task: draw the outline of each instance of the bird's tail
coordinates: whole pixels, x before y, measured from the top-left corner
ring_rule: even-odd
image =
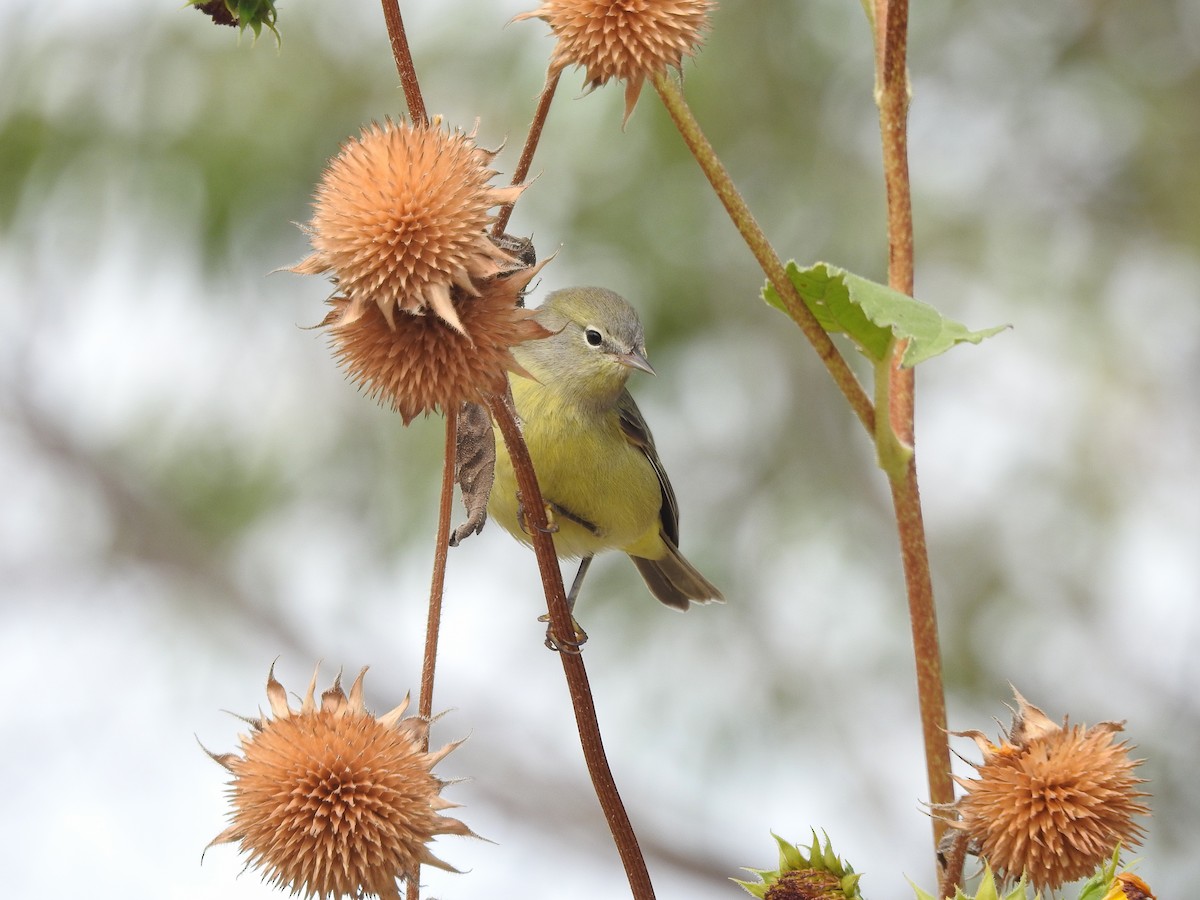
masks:
[[[667,551],[659,560],[630,556],[653,595],[664,604],[683,611],[688,609],[691,603],[725,602],[722,593],[684,558],[676,546],[664,534],[663,539]]]

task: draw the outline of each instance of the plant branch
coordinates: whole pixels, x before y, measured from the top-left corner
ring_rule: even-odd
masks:
[[[410,119],[413,124],[424,124],[428,122],[427,114],[412,58],[399,6],[399,0],[382,0],[383,12],[393,54],[396,63],[405,97]]]
[[[877,378],[886,379],[887,404],[877,401],[876,415],[887,415],[887,438],[909,449],[905,464],[888,470],[904,569],[916,668],[917,684],[931,804],[947,805],[953,802],[954,790],[951,778],[944,688],[936,615],[914,452],[915,379],[913,370],[900,365],[907,342],[896,341],[886,371],[880,371]],[[889,286],[911,296],[914,286],[913,231],[907,147],[907,118],[909,98],[907,63],[908,0],[875,0],[873,21],[876,45],[876,90],[879,109],[884,178],[886,187],[889,252]],[[935,847],[947,826],[936,816],[932,820]]]
[[[522,152],[512,177],[512,185],[518,185],[526,179],[561,75],[561,69],[549,72],[531,123]],[[500,207],[492,233],[497,236],[504,233],[513,209],[514,204],[510,203]]]
[[[582,749],[595,792],[604,813],[626,872],[634,900],[653,900],[654,892],[642,853],[617,788],[605,754],[591,691],[581,652],[559,652],[574,711]],[[552,630],[555,635],[574,635],[574,625],[567,604],[559,565],[550,534],[544,503],[512,403],[511,392],[506,390],[505,396],[492,398],[489,408],[507,446],[517,480],[523,508],[531,531],[532,540],[545,593]]]
[[[789,316],[795,321],[813,347],[869,434],[873,434],[875,412],[870,399],[825,330],[804,303],[795,287],[787,276],[783,265],[694,116],[675,80],[665,70],[653,76],[653,84],[679,132],[724,206],[735,226],[787,308]]]

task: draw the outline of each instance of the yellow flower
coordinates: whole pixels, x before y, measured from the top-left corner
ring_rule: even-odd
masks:
[[[951,825],[966,832],[975,851],[1003,878],[1019,878],[1024,872],[1037,890],[1055,890],[1063,884],[1091,874],[1112,855],[1117,844],[1127,847],[1140,843],[1144,831],[1132,817],[1150,813],[1137,786],[1145,782],[1132,773],[1141,760],[1129,760],[1127,743],[1114,741],[1114,735],[1122,730],[1122,723],[1104,722],[1090,728],[1058,725],[1014,690],[1018,706],[1011,729],[996,746],[979,731],[954,733],[974,739],[984,758],[976,767],[976,779],[955,778],[966,791],[954,807],[959,818],[947,817]]]
[[[558,72],[571,65],[585,68],[587,89],[593,89],[613,79],[626,81],[624,120],[628,120],[637,101],[645,78],[681,66],[684,55],[693,55],[701,40],[701,33],[715,4],[712,0],[546,0],[537,9],[517,15],[514,20],[541,18],[549,24],[558,41],[551,58],[551,73]]]
[[[248,718],[252,733],[241,738],[242,754],[209,754],[235,776],[229,786],[232,824],[208,845],[237,842],[248,857],[248,865],[261,869],[264,879],[295,894],[321,898],[368,895],[400,900],[396,880],[417,874],[422,863],[456,871],[431,853],[427,844],[439,834],[473,835],[463,823],[440,813],[455,806],[439,796],[444,783],[431,773],[433,766],[458,746],[458,741],[433,752],[424,751],[429,722],[404,715],[409,700],[379,718],[367,713],[363,701],[364,667],[346,696],[338,679],[315,703],[316,672],[298,711],[291,708],[282,685],[273,677],[273,665],[266,686],[273,717]]]
[[[1127,872],[1115,876],[1102,900],[1157,900],[1148,885],[1139,877]]]

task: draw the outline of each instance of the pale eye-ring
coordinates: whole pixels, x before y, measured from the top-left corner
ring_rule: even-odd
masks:
[[[585,330],[585,336],[588,344],[594,347],[598,346],[602,343],[603,338],[600,332],[592,327]]]

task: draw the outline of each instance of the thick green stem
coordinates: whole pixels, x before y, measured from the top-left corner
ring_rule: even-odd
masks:
[[[869,434],[873,434],[875,413],[869,397],[824,329],[809,310],[788,278],[783,265],[691,111],[677,83],[666,71],[653,76],[653,84],[679,132],[766,276],[782,299],[790,316],[804,333]]]
[[[944,688],[936,614],[917,476],[914,437],[915,380],[913,370],[899,365],[907,342],[896,341],[888,365],[877,370],[877,379],[886,379],[887,403],[876,402],[876,415],[888,417],[878,438],[882,460],[884,443],[908,449],[907,459],[891,459],[902,464],[887,466],[903,562],[915,660],[919,702],[931,803],[936,805],[953,803]],[[875,0],[873,23],[876,43],[876,89],[879,108],[884,177],[887,197],[889,253],[889,286],[911,296],[914,285],[913,228],[907,150],[907,119],[909,92],[906,61],[908,16],[908,0]],[[935,817],[932,821],[935,847],[946,829],[945,823]]]
[[[655,896],[643,855],[616,786],[604,749],[594,704],[581,651],[559,652],[573,707],[582,749],[593,785],[624,867],[635,900],[652,900]],[[574,624],[567,603],[560,570],[549,529],[544,503],[528,451],[518,424],[510,392],[493,400],[488,405],[508,449],[531,534],[546,598],[552,631],[555,636],[574,635]]]

